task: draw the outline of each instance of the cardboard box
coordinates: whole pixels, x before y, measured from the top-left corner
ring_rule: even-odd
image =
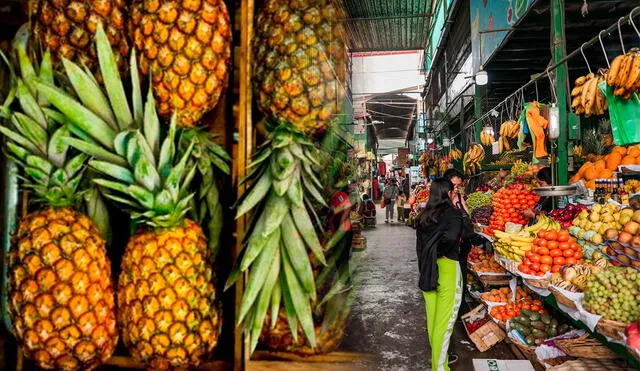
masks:
[[[494,322],[488,317],[487,309],[482,304],[461,317],[466,333],[481,353],[491,348],[496,344],[503,340],[506,336],[505,332]],[[472,322],[479,319],[489,319],[486,323],[472,333],[470,333],[467,327],[467,323]]]
[[[535,371],[533,365],[527,360],[507,360],[485,359],[473,359],[473,365],[475,371]]]

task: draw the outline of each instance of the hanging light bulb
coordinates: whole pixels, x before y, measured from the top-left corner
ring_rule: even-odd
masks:
[[[552,140],[556,140],[559,136],[560,127],[559,122],[559,109],[556,104],[557,103],[552,103],[549,109],[549,138]]]
[[[480,70],[480,72],[479,70],[475,76],[475,81],[477,85],[482,86],[486,85],[488,82],[488,76],[487,72],[482,69],[482,66]]]

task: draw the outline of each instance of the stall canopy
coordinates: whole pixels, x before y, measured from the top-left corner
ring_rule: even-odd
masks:
[[[486,107],[491,108],[531,79],[531,74],[543,72],[551,61],[550,21],[549,2],[539,0],[506,37],[501,46],[484,66],[489,76]],[[599,31],[608,27],[621,17],[626,15],[639,4],[638,0],[608,0],[604,1],[588,1],[588,14],[582,11],[583,1],[571,1],[565,3],[566,47],[568,53],[579,48],[585,42],[597,35]],[[594,72],[599,68],[608,68],[600,44],[596,44],[583,50]],[[603,39],[603,43],[610,61],[622,50],[617,32]],[[587,66],[583,58],[577,57],[569,62],[569,75],[571,83],[575,78],[588,73]],[[630,25],[624,23],[621,27],[624,42],[627,50],[638,42],[638,36]],[[549,81],[544,79],[538,83],[538,99],[549,100]],[[526,99],[536,99],[535,86],[525,92]]]
[[[351,36],[350,52],[403,50],[422,50],[429,35],[431,16],[432,0],[344,0],[348,18],[347,22]]]

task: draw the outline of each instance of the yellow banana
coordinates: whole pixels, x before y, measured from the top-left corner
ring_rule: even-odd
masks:
[[[571,94],[572,97],[576,97],[576,96],[580,95],[584,87],[584,85],[578,85],[580,86],[576,86],[572,89]]]
[[[616,77],[615,84],[616,88],[624,88],[624,83],[630,72],[633,61],[633,56],[625,55],[624,59],[621,64],[619,71]]]
[[[624,88],[629,91],[631,91],[640,76],[640,55],[635,55],[631,63],[630,71],[626,80],[624,84]]]
[[[607,75],[607,84],[610,86],[614,86],[616,79],[620,69],[621,64],[625,57],[624,55],[619,55],[612,62]]]
[[[575,84],[576,86],[580,86],[584,84],[586,82],[587,78],[586,76],[581,76],[575,80]]]

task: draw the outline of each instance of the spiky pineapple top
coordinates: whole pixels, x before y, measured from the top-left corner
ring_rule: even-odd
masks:
[[[268,0],[258,16],[254,41],[255,56],[254,65],[255,71],[253,80],[260,110],[276,122],[284,122],[309,135],[321,132],[341,109],[345,95],[344,85],[346,74],[346,52],[343,27],[341,23],[342,13],[330,0],[313,1],[305,0],[288,1],[280,0]]]
[[[36,93],[34,85],[36,78],[53,83],[53,73],[50,53],[46,51],[40,64],[34,66],[27,55],[28,30],[22,26],[15,39],[14,48],[18,65],[17,72],[7,57],[3,54],[11,72],[11,92],[8,96],[0,113],[11,123],[6,126],[0,126],[0,130],[9,140],[6,144],[7,155],[25,170],[24,186],[32,190],[35,200],[54,207],[64,207],[76,204],[81,195],[79,186],[83,177],[83,170],[87,156],[82,153],[73,155],[63,140],[69,133],[68,128],[53,120],[55,113],[48,109],[46,99]],[[18,104],[12,104],[17,97]]]

